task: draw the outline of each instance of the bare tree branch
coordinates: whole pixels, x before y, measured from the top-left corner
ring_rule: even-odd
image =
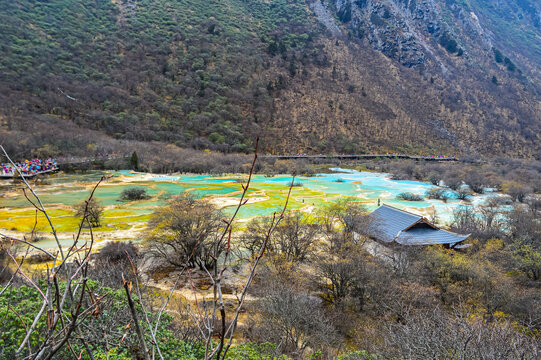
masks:
[[[132,318],[134,322],[135,330],[138,337],[139,342],[142,348],[143,354],[146,360],[150,360],[150,356],[144,337],[144,335],[140,327],[134,303],[130,293],[130,283],[123,278],[123,284],[126,294]]]
[[[37,209],[43,212],[51,228],[51,231],[54,237],[58,247],[62,259],[64,259],[64,256],[60,242],[58,238],[56,230],[42,203],[40,199],[33,189],[28,183],[20,170],[11,159],[5,150],[1,144],[0,147],[4,155],[13,166],[25,184],[32,194],[36,199],[39,205],[39,207],[36,206]]]

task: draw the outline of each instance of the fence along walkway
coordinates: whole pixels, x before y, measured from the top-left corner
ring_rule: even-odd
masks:
[[[388,158],[409,159],[418,161],[422,160],[431,161],[458,161],[459,159],[453,156],[431,156],[395,154],[352,154],[318,155],[311,155],[300,154],[296,155],[262,155],[261,158],[289,159],[365,159]]]
[[[58,167],[56,167],[42,171],[30,173],[26,173],[22,172],[22,175],[26,178],[32,178],[39,175],[48,174],[53,173],[59,170]],[[19,177],[20,176],[18,172],[17,171],[13,171],[13,172],[4,173],[0,173],[0,179],[13,178]]]
[[[25,178],[32,178],[36,176],[41,175],[53,173],[63,169],[61,168],[69,165],[73,165],[90,164],[96,161],[110,160],[123,159],[127,159],[130,157],[128,155],[124,156],[104,155],[105,156],[87,157],[80,157],[58,158],[54,167],[43,171],[35,172],[30,173],[22,171]],[[0,179],[15,178],[20,176],[17,171],[5,172],[0,170]]]

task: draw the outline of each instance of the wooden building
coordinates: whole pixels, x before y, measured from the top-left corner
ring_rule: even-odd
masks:
[[[423,217],[412,213],[389,206],[384,204],[369,215],[370,221],[368,235],[375,239],[385,243],[395,243],[403,245],[428,245],[439,244],[447,246],[451,248],[459,248],[464,247],[463,243],[472,234],[464,235],[458,234],[440,229]]]

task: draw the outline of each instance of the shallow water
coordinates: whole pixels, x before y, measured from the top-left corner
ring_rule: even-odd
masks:
[[[51,215],[58,231],[66,234],[76,229],[78,220],[74,216],[73,206],[87,199],[93,187],[102,175],[113,175],[96,190],[94,197],[105,207],[103,226],[96,231],[104,239],[119,233],[124,230],[139,233],[153,211],[164,204],[173,196],[188,192],[197,198],[208,198],[219,206],[225,206],[223,210],[226,215],[231,215],[242,191],[240,179],[247,180],[247,175],[212,176],[208,175],[160,175],[121,171],[104,172],[95,171],[84,174],[54,174],[46,178],[48,185],[37,185],[35,189],[47,209],[51,209]],[[343,197],[351,197],[364,204],[368,210],[374,210],[377,206],[378,199],[383,203],[418,213],[425,216],[430,216],[435,211],[441,223],[449,222],[454,209],[462,203],[458,200],[450,200],[446,203],[439,200],[426,200],[419,202],[412,202],[395,199],[401,192],[410,192],[422,195],[435,186],[426,182],[390,180],[390,174],[365,172],[335,168],[331,174],[320,174],[313,177],[296,177],[288,208],[292,210],[309,210],[332,202]],[[269,178],[262,175],[254,175],[247,195],[251,202],[241,208],[238,215],[239,220],[245,220],[255,216],[268,215],[282,210],[292,179],[290,175],[281,175]],[[20,232],[28,232],[32,230],[36,216],[20,190],[21,186],[7,182],[2,183],[0,198],[0,228]],[[133,186],[145,188],[150,198],[142,201],[125,202],[118,200],[123,190]],[[37,231],[48,231],[48,226],[43,216],[38,216]],[[475,196],[472,202],[478,204],[494,194]],[[138,236],[130,236],[137,240]]]

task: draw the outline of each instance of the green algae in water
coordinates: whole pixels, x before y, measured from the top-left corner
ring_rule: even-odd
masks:
[[[56,174],[47,178],[52,184],[36,186],[36,190],[50,213],[59,232],[73,232],[77,227],[80,220],[73,216],[73,211],[70,207],[87,199],[93,186],[105,174],[117,176],[101,185],[95,193],[96,199],[106,206],[102,230],[108,232],[118,230],[143,229],[152,212],[165,205],[171,197],[187,192],[198,198],[211,198],[219,204],[220,198],[239,200],[243,188],[237,179],[247,180],[246,176],[239,175],[220,177],[200,175],[196,176],[189,175],[161,176],[150,177],[146,174],[127,172],[90,172],[86,174]],[[293,187],[287,210],[296,210],[311,207],[316,208],[333,202],[342,197],[350,197],[367,205],[368,210],[376,209],[378,200],[397,207],[424,210],[428,208],[436,208],[439,217],[445,221],[449,219],[453,210],[460,202],[456,200],[449,200],[447,204],[436,200],[427,200],[414,203],[395,199],[398,194],[405,191],[422,194],[434,185],[412,181],[392,181],[387,174],[375,173],[365,173],[342,169],[338,173],[322,174],[312,177],[299,177],[295,179],[304,186]],[[284,175],[268,178],[261,175],[254,175],[246,198],[258,198],[257,202],[249,203],[242,207],[239,213],[239,219],[247,219],[256,216],[270,215],[283,209],[292,177]],[[2,186],[9,195],[0,198],[0,228],[9,229],[15,228],[20,231],[31,231],[35,214],[21,192],[13,196],[13,186]],[[121,191],[131,187],[144,187],[151,199],[130,202],[119,201]],[[231,216],[237,205],[229,205],[224,210],[225,216]],[[48,230],[46,222],[40,218],[38,224],[40,228]],[[483,197],[479,196],[474,199],[474,203],[482,201]]]
[[[114,208],[112,209],[106,209],[103,214],[104,217],[128,217],[133,216],[144,215],[148,213],[148,210],[143,209],[129,208]]]
[[[165,198],[161,200],[154,200],[139,202],[129,205],[133,208],[156,208],[162,206],[167,205],[167,199]]]
[[[50,231],[51,229],[49,223],[44,215],[38,214],[36,223],[36,215],[32,215],[16,217],[5,220],[0,220],[0,228],[25,232],[31,232],[36,224],[35,229],[37,231]],[[59,232],[72,232],[76,230],[80,222],[80,218],[71,215],[58,217],[50,216],[55,228]]]
[[[179,195],[183,193],[187,189],[192,186],[185,184],[173,183],[165,182],[146,182],[142,183],[137,183],[137,186],[147,187],[151,187],[159,193],[163,192],[171,195],[169,196]]]

